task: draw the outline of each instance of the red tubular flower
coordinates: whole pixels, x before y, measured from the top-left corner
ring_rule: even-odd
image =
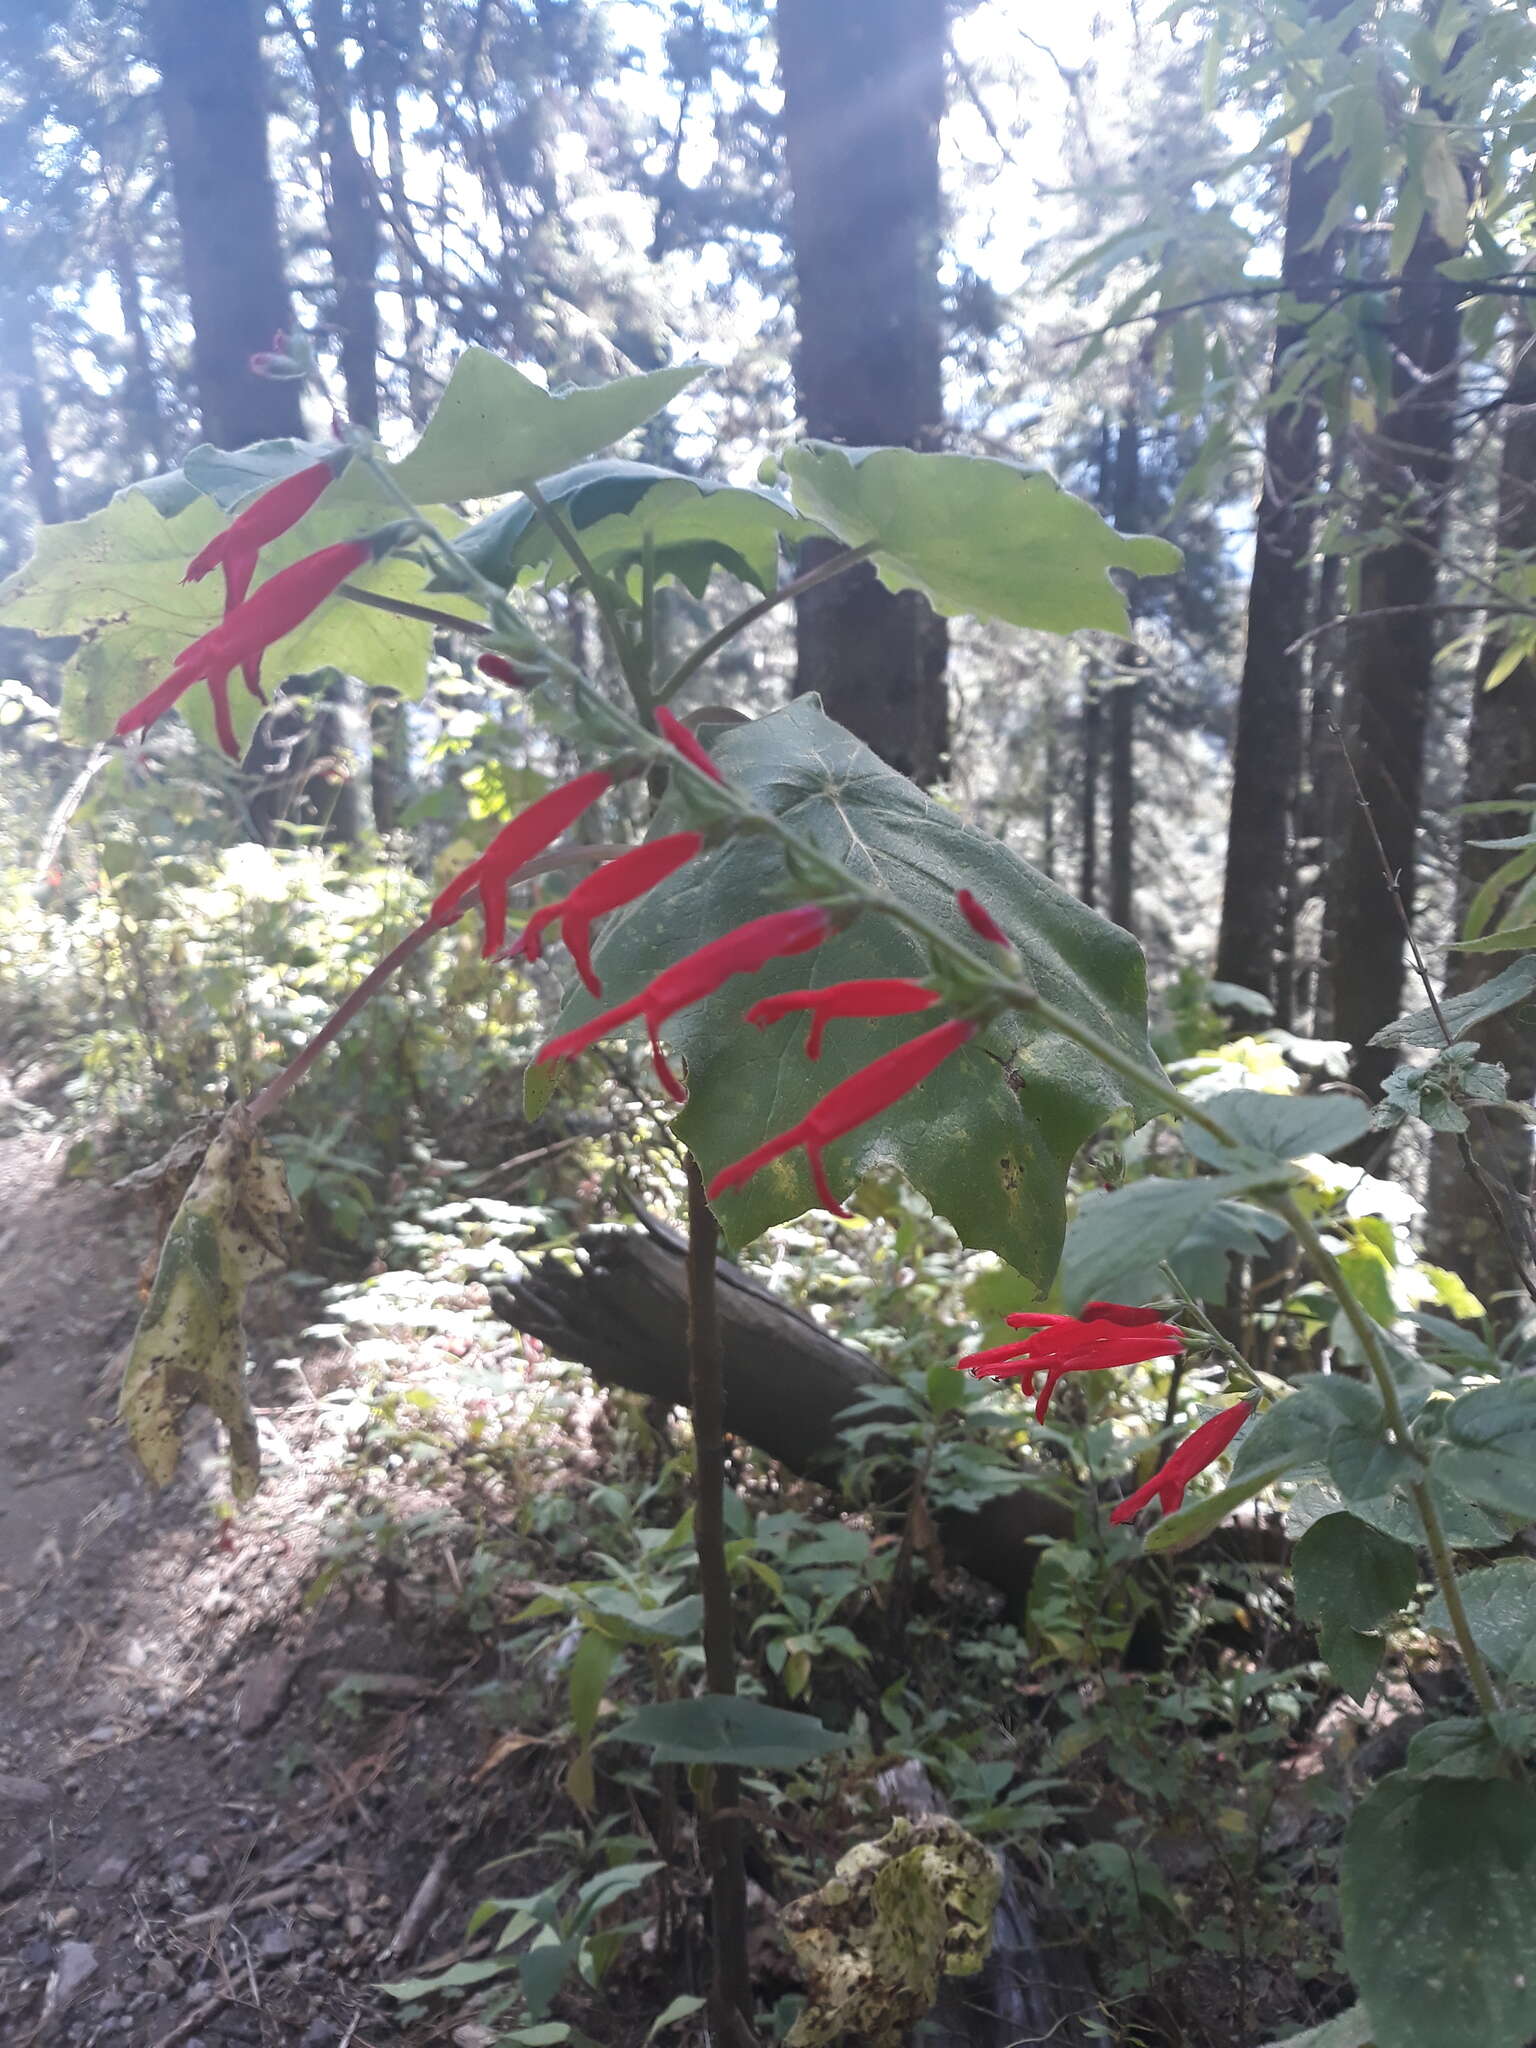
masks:
[[[656,725],[661,735],[699,771],[717,782],[723,783],[725,779],[708,753],[692,732],[664,707],[659,707],[655,713]]]
[[[644,1018],[649,1036],[654,1068],[666,1092],[678,1101],[686,1101],[686,1092],[668,1066],[657,1037],[669,1017],[710,995],[736,974],[757,972],[771,960],[811,950],[829,936],[834,927],[829,912],[817,905],[807,905],[763,916],[696,950],[655,977],[638,995],[546,1043],[535,1058],[542,1064],[586,1049],[617,1028],[637,1018]]]
[[[1165,1515],[1175,1513],[1182,1505],[1187,1484],[1225,1452],[1239,1431],[1255,1411],[1256,1401],[1244,1400],[1211,1416],[1180,1444],[1157,1472],[1115,1508],[1110,1518],[1115,1525],[1129,1522],[1156,1496]]]
[[[1020,1378],[1033,1393],[1037,1374],[1044,1374],[1035,1409],[1036,1422],[1044,1422],[1052,1395],[1058,1382],[1070,1373],[1111,1368],[1179,1354],[1184,1348],[1182,1330],[1158,1319],[1156,1312],[1097,1301],[1086,1305],[1080,1316],[1025,1311],[1005,1318],[1011,1328],[1033,1328],[1030,1337],[961,1358],[956,1366],[978,1378]]]
[[[179,655],[168,678],[122,715],[114,729],[120,737],[148,727],[198,681],[207,682],[213,703],[220,745],[234,759],[239,753],[228,708],[227,680],[238,666],[259,698],[259,665],[265,650],[301,625],[347,578],[374,559],[371,542],[363,540],[332,545],[280,570]]]
[[[913,1090],[955,1052],[975,1036],[980,1026],[973,1020],[961,1018],[945,1023],[893,1049],[835,1086],[801,1121],[715,1174],[707,1190],[710,1199],[751,1179],[762,1167],[798,1148],[803,1148],[821,1204],[836,1216],[850,1216],[831,1193],[822,1156],[825,1147],[869,1120]]]
[[[505,656],[493,651],[480,655],[476,665],[480,672],[493,679],[509,686],[525,689],[532,687],[534,679],[523,673]]]
[[[291,529],[314,505],[335,478],[335,469],[323,460],[286,477],[256,498],[193,558],[184,575],[184,582],[198,582],[216,566],[224,569],[227,613],[245,599],[258,556],[265,546]]]
[[[592,967],[590,929],[593,920],[636,899],[698,854],[705,844],[702,835],[691,831],[669,835],[641,845],[605,863],[584,878],[561,901],[537,909],[518,940],[507,951],[506,958],[540,959],[545,927],[559,921],[563,938],[585,986],[595,996],[602,996],[602,986]]]
[[[613,772],[606,768],[586,773],[546,793],[504,826],[481,855],[457,874],[435,899],[429,921],[435,925],[451,923],[471,890],[479,888],[484,925],[482,958],[489,959],[500,950],[506,933],[508,885],[515,871],[550,845],[613,784]]]
[[[763,998],[746,1010],[745,1021],[762,1029],[794,1011],[805,1010],[812,1013],[805,1049],[808,1059],[819,1059],[826,1023],[835,1018],[868,1018],[906,1014],[926,1010],[942,1001],[940,993],[908,977],[854,979],[829,985],[822,989],[801,990]]]
[[[1011,948],[1011,942],[992,916],[968,888],[962,888],[956,892],[956,904],[971,929],[988,942]]]

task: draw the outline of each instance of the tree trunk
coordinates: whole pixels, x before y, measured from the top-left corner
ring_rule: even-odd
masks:
[[[671,1406],[686,1405],[688,1383],[685,1248],[675,1234],[657,1225],[646,1231],[596,1232],[579,1239],[577,1268],[552,1257],[541,1261],[509,1290],[493,1290],[492,1306],[501,1319],[590,1370],[599,1381],[640,1393]],[[850,1456],[838,1433],[859,1394],[891,1382],[884,1367],[839,1342],[723,1259],[718,1268],[718,1304],[724,1338],[725,1428],[791,1469],[835,1487]],[[946,1559],[1002,1591],[1019,1611],[1041,1553],[1038,1538],[1067,1539],[1078,1525],[1073,1508],[1020,1473],[1020,1489],[969,1512],[952,1511],[937,1518]],[[1211,1540],[1211,1552],[1255,1562],[1283,1559],[1287,1551],[1276,1517],[1255,1515],[1228,1525]],[[903,1499],[910,1477],[903,1469]]]
[[[313,0],[312,43],[320,147],[325,172],[324,205],[333,276],[333,308],[349,422],[376,432],[379,419],[377,372],[380,336],[376,283],[380,236],[369,170],[357,147],[352,126],[352,83],[343,49],[347,31],[342,0]]]
[[[1525,660],[1491,691],[1485,684],[1501,650],[1500,635],[1492,630],[1483,644],[1474,687],[1463,800],[1472,805],[1511,800],[1522,785],[1536,785],[1536,666]],[[1431,1173],[1429,1243],[1433,1259],[1456,1270],[1485,1304],[1517,1282],[1510,1250],[1464,1166],[1456,1142],[1444,1136],[1435,1139]],[[1536,337],[1522,312],[1518,338],[1522,351],[1511,382],[1501,462],[1497,536],[1500,550],[1529,560],[1536,551]],[[1470,1137],[1492,1181],[1514,1197],[1506,1206],[1511,1230],[1531,1254],[1534,1133],[1513,1114],[1488,1117]],[[1536,1001],[1528,1001],[1474,1027],[1481,1058],[1507,1067],[1509,1097],[1529,1103],[1536,1094]],[[1508,856],[1471,843],[1524,829],[1519,814],[1475,815],[1464,818],[1457,881],[1458,932],[1475,893]],[[1445,992],[1452,995],[1473,989],[1508,965],[1512,956],[1481,956],[1452,952],[1449,957]]]
[[[777,14],[799,333],[795,375],[807,434],[861,448],[875,443],[934,449],[943,430],[942,349],[938,263],[941,234],[938,133],[944,100],[946,0],[780,0]],[[916,593],[892,594],[865,565],[808,593],[797,608],[797,693],[819,691],[828,710],[891,765],[924,785],[939,777],[948,746],[945,625]],[[822,558],[826,543],[805,550],[805,567]]]
[[[136,253],[123,215],[121,195],[113,185],[108,187],[110,229],[108,249],[128,351],[122,398],[124,416],[129,435],[147,457],[152,474],[166,468],[168,461],[165,426],[161,413]]]
[[[1247,612],[1247,638],[1238,701],[1227,856],[1216,965],[1217,978],[1248,988],[1289,1010],[1291,920],[1288,916],[1295,822],[1303,751],[1304,653],[1294,645],[1311,625],[1312,550],[1322,408],[1308,388],[1281,404],[1276,396],[1308,343],[1307,326],[1295,319],[1277,322],[1272,352],[1262,480]],[[1290,168],[1286,192],[1281,273],[1289,292],[1302,306],[1319,295],[1336,263],[1336,243],[1318,241],[1338,176],[1329,119],[1317,117]],[[1343,0],[1315,0],[1313,15],[1325,21],[1340,13]]]
[[[1334,1030],[1352,1047],[1350,1079],[1373,1098],[1396,1060],[1391,1051],[1369,1045],[1373,1034],[1400,1013],[1406,948],[1371,822],[1410,915],[1414,904],[1425,736],[1433,691],[1437,637],[1434,615],[1438,554],[1452,484],[1460,327],[1456,284],[1441,277],[1440,266],[1459,254],[1425,217],[1403,269],[1410,288],[1395,295],[1393,403],[1360,458],[1367,492],[1359,523],[1365,532],[1387,528],[1399,536],[1366,555],[1360,569],[1358,610],[1346,634],[1346,742],[1360,785],[1360,800],[1349,805],[1343,846],[1332,878],[1335,949],[1332,968]]]
[[[298,383],[260,378],[251,372],[248,358],[293,324],[267,147],[265,70],[261,42],[261,17],[254,0],[148,0],[146,14],[151,48],[161,79],[160,96],[193,330],[193,371],[203,429],[210,440],[226,447],[303,432]]]
[[[42,523],[58,523],[63,517],[57,464],[49,430],[49,409],[42,387],[35,346],[32,303],[24,292],[9,295],[0,329],[6,368],[12,387],[19,436],[26,459],[33,500]]]
[[[1109,695],[1109,917],[1134,935],[1134,848],[1135,808],[1134,744],[1137,703],[1141,692],[1140,681],[1123,681]],[[1136,414],[1129,409],[1122,418],[1116,441],[1111,511],[1112,524],[1120,531],[1136,531],[1140,490],[1140,435]],[[1133,647],[1128,658],[1134,664],[1139,659]]]
[[[1078,896],[1087,907],[1095,907],[1097,900],[1098,846],[1098,805],[1102,735],[1102,694],[1095,686],[1091,676],[1085,676],[1082,695],[1080,749],[1079,816],[1080,862]]]

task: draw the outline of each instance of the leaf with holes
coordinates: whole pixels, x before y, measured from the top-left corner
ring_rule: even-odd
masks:
[[[1377,1784],[1352,1816],[1344,1840],[1341,1886],[1346,1961],[1379,2040],[1393,2048],[1524,2048],[1536,2029],[1536,1791],[1518,1784],[1436,1779],[1418,1781],[1397,1773]]]
[[[806,696],[776,714],[723,734],[714,756],[731,781],[860,878],[886,888],[978,952],[983,948],[954,904],[956,889],[970,887],[1004,927],[1038,990],[1143,1064],[1153,1061],[1146,1035],[1144,963],[1136,944],[990,838],[968,827],[880,761]],[[891,1109],[827,1150],[831,1183],[848,1190],[876,1167],[898,1167],[972,1246],[993,1249],[1043,1292],[1055,1272],[1063,1230],[1066,1170],[1081,1143],[1126,1099],[1119,1083],[1073,1043],[1010,1012]],[[925,975],[929,964],[922,944],[890,920],[869,913],[814,952],[787,959],[679,1014],[668,1027],[668,1042],[686,1058],[691,1098],[677,1125],[709,1176],[800,1118],[836,1083],[915,1033],[913,1018],[834,1023],[818,1063],[804,1057],[805,1019],[788,1018],[760,1033],[742,1019],[759,996],[853,978]],[[786,903],[783,856],[770,838],[746,834],[684,868],[614,920],[595,953],[606,1004],[620,1002],[695,947]],[[800,1154],[785,1156],[717,1204],[730,1243],[739,1246],[810,1207],[815,1196]],[[592,1015],[599,1006],[582,991],[568,1003],[561,1028]],[[656,831],[676,823],[665,806]],[[1135,1102],[1138,1117],[1157,1105]]]
[[[777,584],[780,550],[814,530],[781,495],[765,488],[691,477],[651,464],[612,458],[582,464],[540,482],[543,495],[562,513],[586,556],[601,573],[631,581],[650,547],[658,580],[672,578],[702,598],[712,570],[721,567],[765,593]],[[458,547],[483,575],[509,589],[521,579],[541,576],[553,584],[567,581],[576,573],[575,564],[528,499],[519,498],[467,529],[459,538]]]
[[[1107,573],[1114,567],[1142,576],[1172,574],[1183,559],[1175,546],[1154,536],[1118,534],[1089,503],[1065,491],[1049,474],[996,458],[889,448],[851,449],[813,440],[787,449],[782,459],[797,509],[851,547],[874,544],[873,562],[882,581],[895,590],[918,589],[941,614],[962,614],[1065,634],[1087,627],[1124,635],[1131,630],[1125,601]]]

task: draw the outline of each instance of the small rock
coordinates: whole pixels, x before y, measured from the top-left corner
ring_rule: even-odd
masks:
[[[49,2018],[67,2009],[98,1969],[96,1953],[90,1943],[67,1941],[60,1946],[45,1998],[44,2017]]]
[[[80,1917],[78,1908],[70,1903],[58,1909],[53,1918],[54,1926],[58,1929],[67,1929],[73,1927]]]
[[[132,1866],[132,1858],[121,1855],[107,1855],[98,1862],[88,1882],[91,1887],[97,1889],[115,1889],[125,1881]]]
[[[0,1774],[0,1806],[7,1805],[31,1809],[40,1809],[51,1804],[54,1796],[52,1787],[43,1780]]]
[[[335,2048],[340,2038],[337,2028],[327,2020],[316,2018],[309,2023],[299,2040],[298,2048]]]
[[[149,1984],[161,1991],[173,1990],[179,1983],[179,1976],[175,1967],[167,1957],[156,1955],[151,1957],[146,1967],[146,1974]]]
[[[96,2012],[104,2017],[115,2014],[123,2010],[127,2002],[122,1991],[110,1988],[99,1996],[96,2002]]]
[[[258,1952],[263,1961],[278,1962],[286,1960],[293,1952],[293,1939],[288,1928],[281,1924],[273,1924],[264,1931],[259,1939]]]
[[[101,1745],[108,1744],[116,1740],[117,1730],[113,1724],[104,1722],[98,1724],[88,1731],[85,1740],[91,1743]]]
[[[192,1854],[185,1859],[184,1869],[187,1880],[196,1888],[200,1888],[209,1882],[213,1871],[213,1866],[210,1858],[202,1854]]]
[[[43,1874],[46,1867],[46,1860],[41,1849],[34,1847],[21,1855],[0,1878],[0,1898],[10,1898],[31,1889]]]
[[[37,1969],[48,1965],[52,1958],[53,1950],[52,1943],[44,1938],[37,1938],[23,1945],[19,1955],[24,1968]]]
[[[260,1734],[275,1721],[285,1705],[302,1660],[291,1653],[279,1649],[254,1660],[245,1673],[235,1717],[236,1732],[244,1739]]]
[[[352,1913],[347,1916],[345,1923],[345,1931],[350,1940],[359,1940],[367,1933],[367,1922],[360,1914]]]

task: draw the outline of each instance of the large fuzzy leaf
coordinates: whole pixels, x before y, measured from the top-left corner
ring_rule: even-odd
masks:
[[[776,584],[781,541],[794,541],[811,530],[781,495],[757,485],[743,486],[687,476],[655,465],[610,458],[582,464],[541,482],[541,493],[564,514],[589,559],[600,571],[627,580],[651,545],[658,578],[674,578],[700,597],[714,568],[724,568],[765,593]],[[575,574],[575,566],[528,499],[520,498],[467,529],[458,544],[482,574],[508,587],[532,575],[563,583]]]
[[[687,364],[553,395],[497,355],[473,346],[459,357],[446,389],[414,450],[395,467],[396,481],[419,504],[498,496],[558,472],[622,438],[654,415],[702,374],[703,365]]]
[[[1063,490],[1049,474],[995,458],[889,448],[847,449],[813,441],[789,448],[782,458],[798,509],[852,547],[877,543],[873,561],[882,580],[893,589],[918,588],[942,614],[968,614],[1063,634],[1089,627],[1126,635],[1129,624],[1125,601],[1106,573],[1116,567],[1144,576],[1173,573],[1181,563],[1180,551],[1162,538],[1117,533],[1090,504]]]
[[[1131,938],[1072,899],[996,840],[971,829],[877,759],[809,697],[720,739],[715,758],[731,780],[853,873],[898,895],[981,952],[953,904],[957,887],[972,888],[1007,930],[1040,992],[1148,1064],[1144,962]],[[991,1248],[1043,1290],[1061,1252],[1066,1168],[1083,1140],[1126,1099],[1118,1082],[1074,1044],[1009,1013],[896,1107],[828,1151],[831,1180],[846,1189],[876,1166],[896,1165],[973,1246]],[[691,1097],[678,1128],[710,1174],[798,1119],[835,1083],[934,1020],[927,1018],[833,1024],[818,1063],[803,1056],[804,1023],[787,1019],[761,1034],[741,1021],[749,1002],[769,993],[860,977],[926,973],[926,954],[914,939],[887,919],[867,915],[815,952],[780,963],[675,1018],[667,1038],[687,1060]],[[665,966],[706,941],[785,903],[783,858],[773,841],[750,835],[680,871],[609,927],[596,956],[608,1003],[628,997]],[[811,1182],[797,1153],[777,1162],[718,1204],[722,1227],[736,1246],[812,1206]],[[596,1006],[583,994],[569,1004],[564,1023],[589,1015]]]

